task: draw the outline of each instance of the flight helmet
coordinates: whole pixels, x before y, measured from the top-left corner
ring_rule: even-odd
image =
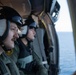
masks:
[[[16,10],[10,7],[6,6],[0,6],[0,41],[2,41],[7,37],[9,29],[10,23],[10,22],[14,22],[18,27],[21,27],[23,25],[21,16],[19,14]]]
[[[25,26],[22,27],[23,31],[22,29],[21,36],[19,37],[23,38],[24,37],[28,34],[28,30],[34,28],[36,29],[37,28],[37,24],[30,15],[25,21]]]

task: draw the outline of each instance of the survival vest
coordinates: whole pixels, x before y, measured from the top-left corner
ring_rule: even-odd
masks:
[[[14,60],[12,60],[4,53],[3,52],[0,56],[0,75],[20,75],[19,71],[16,65],[13,61]]]

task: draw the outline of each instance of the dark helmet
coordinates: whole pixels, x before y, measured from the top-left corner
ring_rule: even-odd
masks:
[[[33,28],[37,29],[38,27],[37,28],[37,23],[35,22],[31,16],[29,16],[25,21],[25,26],[22,27],[22,29],[23,29],[21,34],[20,35],[21,38],[25,37],[28,33],[28,30]]]
[[[25,25],[26,25],[30,28],[35,28],[36,29],[37,28],[37,24],[30,15],[26,21],[25,20]]]
[[[21,27],[23,25],[21,16],[20,16],[18,12],[12,8],[7,6],[0,6],[0,41],[2,41],[7,37],[9,29],[10,23],[11,22],[17,23],[15,24],[19,27]]]

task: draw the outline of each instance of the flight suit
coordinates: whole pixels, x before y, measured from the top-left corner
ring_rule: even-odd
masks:
[[[2,72],[0,72],[0,75],[5,75],[3,74],[7,75],[5,74],[10,75],[20,75],[19,70],[13,60],[8,57],[4,51],[0,56],[0,68]],[[2,66],[3,68],[4,69],[1,68]]]
[[[20,47],[20,51],[18,61],[17,63],[19,68],[21,69],[19,70],[22,70],[25,74],[30,75],[48,75],[47,69],[43,66],[41,61],[37,54],[32,50],[31,49],[29,45],[27,46],[24,45],[20,39],[19,42],[20,46],[18,47]]]
[[[6,54],[16,63],[14,64],[17,64],[17,62],[19,54],[19,48],[17,40],[15,43],[15,46],[13,50],[11,51],[13,52],[7,51]],[[20,75],[25,75],[20,69],[19,71]],[[17,66],[18,69],[18,66],[16,65]]]

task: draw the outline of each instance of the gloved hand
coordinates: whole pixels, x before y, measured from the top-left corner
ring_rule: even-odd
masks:
[[[26,65],[25,69],[26,73],[31,73],[31,72],[35,73],[39,70],[39,66],[36,60],[33,61],[27,64]]]

